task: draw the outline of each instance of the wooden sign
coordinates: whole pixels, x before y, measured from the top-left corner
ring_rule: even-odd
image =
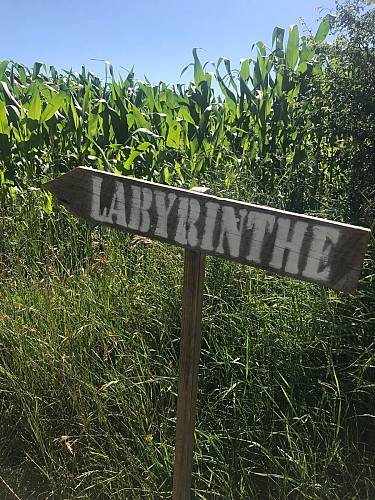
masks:
[[[174,474],[172,500],[190,500],[195,418],[201,335],[201,323],[204,281],[205,255],[209,254],[303,280],[349,292],[355,292],[370,233],[367,229],[237,201],[218,198],[207,194],[207,189],[189,191],[116,175],[86,168],[80,167],[44,185],[72,213],[82,219],[137,234],[185,248],[183,297],[176,432]]]
[[[87,221],[112,227],[196,251],[249,265],[294,278],[333,288],[341,291],[353,293],[356,289],[370,233],[368,229],[257,205],[220,198],[206,194],[167,186],[82,167],[78,168],[44,185],[73,214]]]

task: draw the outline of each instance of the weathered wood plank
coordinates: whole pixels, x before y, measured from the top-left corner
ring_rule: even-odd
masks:
[[[78,168],[44,185],[73,214],[92,223],[101,224],[175,245],[249,265],[294,278],[330,287],[342,291],[355,293],[370,233],[368,229],[257,205],[220,198],[214,196],[107,173],[83,167]]]
[[[200,354],[202,312],[205,269],[205,254],[191,250],[185,248],[184,263],[184,275],[182,305],[181,338],[180,344],[177,413],[176,426],[175,456],[173,480],[173,500],[189,500],[191,487],[194,435]],[[208,188],[195,187],[193,191],[208,193]]]

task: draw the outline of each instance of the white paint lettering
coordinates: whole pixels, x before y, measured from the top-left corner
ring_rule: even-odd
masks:
[[[205,205],[206,210],[205,217],[205,221],[203,233],[202,237],[201,248],[203,250],[209,251],[213,251],[213,238],[216,224],[216,220],[218,212],[220,205],[217,203],[210,202],[206,202]]]
[[[284,271],[293,274],[299,274],[298,264],[303,241],[308,225],[307,223],[298,221],[294,223],[290,237],[289,236],[291,223],[291,219],[281,218],[277,219],[277,231],[272,258],[269,264],[272,267],[276,269],[282,269],[283,265],[285,251],[288,250],[288,253],[284,269]]]
[[[133,229],[138,231],[147,232],[150,230],[150,210],[152,202],[152,191],[148,188],[142,188],[138,186],[133,185],[132,188],[131,209],[130,212],[129,229]]]
[[[313,236],[308,255],[305,268],[302,274],[305,278],[308,278],[320,280],[325,280],[329,278],[331,267],[328,263],[329,261],[331,251],[338,242],[340,235],[340,230],[335,228],[327,227],[323,227],[317,225],[313,227]]]
[[[102,178],[98,176],[92,175],[92,192],[91,211],[90,215],[92,219],[99,222],[103,222],[107,223],[111,221],[108,216],[108,211],[104,208],[102,213],[100,209],[100,205]]]
[[[197,246],[198,242],[198,231],[196,225],[200,215],[200,204],[195,198],[179,197],[179,205],[177,217],[178,221],[175,238],[176,243],[184,245],[189,245],[193,247]]]
[[[235,211],[233,207],[223,206],[221,215],[220,232],[218,245],[215,251],[222,254],[225,252],[224,247],[224,236],[228,242],[229,252],[232,257],[239,257],[240,246],[244,223],[248,211],[244,209],[239,210],[239,217],[236,217]]]
[[[273,230],[275,222],[275,216],[267,214],[256,212],[250,211],[248,215],[247,228],[252,230],[250,246],[249,252],[245,259],[255,263],[260,263],[264,240],[266,234],[270,234]]]
[[[155,231],[155,235],[163,237],[168,238],[167,225],[169,215],[172,209],[177,196],[173,193],[168,194],[163,192],[164,191],[155,190],[155,198],[157,214],[158,215],[157,224]]]
[[[125,200],[124,187],[122,183],[118,181],[115,181],[115,189],[110,208],[108,212],[108,217],[109,221],[123,227],[127,227],[125,212]]]

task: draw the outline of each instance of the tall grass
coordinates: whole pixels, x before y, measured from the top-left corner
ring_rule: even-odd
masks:
[[[1,348],[0,380],[1,404],[0,476],[17,492],[30,472],[41,477],[46,498],[169,498],[173,465],[182,272],[183,261],[181,251],[175,247],[135,240],[130,236],[80,223],[55,206],[55,217],[40,216],[42,200],[32,191],[10,215],[2,211],[0,340]],[[209,258],[207,266],[193,480],[195,498],[371,498],[374,490],[373,463],[373,364],[374,300],[370,258],[355,298],[217,259]],[[220,175],[216,187],[224,182]]]

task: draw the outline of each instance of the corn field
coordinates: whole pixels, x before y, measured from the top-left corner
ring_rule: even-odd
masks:
[[[197,49],[193,49],[193,61],[183,72],[193,69],[193,79],[190,83],[171,86],[136,80],[133,71],[116,79],[111,64],[105,63],[106,77],[103,81],[83,67],[81,73],[66,72],[59,74],[55,68],[36,62],[32,69],[11,61],[1,61],[0,66],[0,179],[1,199],[3,203],[18,190],[38,186],[43,178],[82,165],[167,183],[189,185],[218,171],[224,171],[225,186],[229,188],[234,179],[249,177],[256,179],[260,189],[266,185],[268,190],[277,192],[279,184],[290,185],[290,201],[296,211],[310,208],[306,196],[313,197],[321,190],[327,175],[334,174],[324,162],[312,164],[309,158],[316,158],[322,139],[319,124],[309,108],[309,81],[321,73],[324,60],[320,48],[330,29],[331,18],[328,14],[322,21],[315,36],[300,36],[298,25],[291,26],[287,35],[284,29],[276,27],[273,32],[271,50],[259,41],[254,47],[256,57],[241,60],[240,69],[234,69],[229,59],[221,58],[215,63],[202,64]],[[334,154],[334,145],[328,150]]]

